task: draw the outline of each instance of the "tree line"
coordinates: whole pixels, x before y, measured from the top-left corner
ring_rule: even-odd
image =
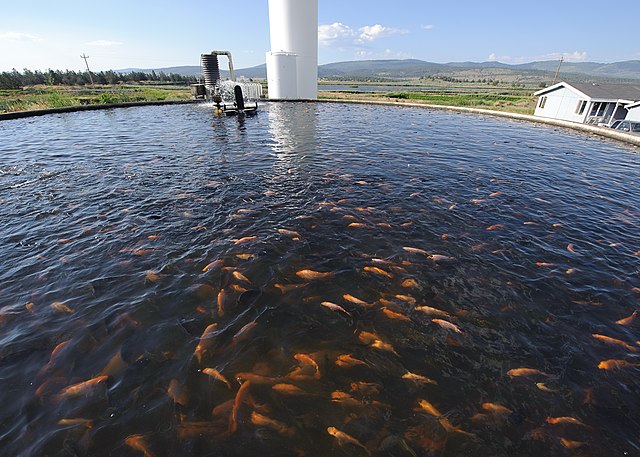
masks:
[[[169,83],[181,85],[196,83],[198,79],[194,76],[186,76],[175,73],[166,74],[162,71],[148,73],[136,71],[122,73],[111,71],[91,72],[91,77],[87,71],[79,72],[70,70],[62,71],[58,70],[34,71],[25,68],[22,73],[14,69],[10,72],[0,72],[0,89],[19,89],[25,86],[38,85],[86,85],[91,84],[91,78],[94,84],[108,84],[129,83],[150,82]]]

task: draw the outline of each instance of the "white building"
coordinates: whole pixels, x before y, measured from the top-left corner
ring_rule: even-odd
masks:
[[[626,118],[628,120],[640,122],[640,101],[636,102],[626,106],[626,108],[628,112]]]
[[[539,97],[535,112],[535,116],[558,119],[587,124],[610,124],[615,120],[624,119],[627,114],[627,106],[640,99],[640,85],[601,84],[589,83],[573,83],[561,82],[533,94]]]

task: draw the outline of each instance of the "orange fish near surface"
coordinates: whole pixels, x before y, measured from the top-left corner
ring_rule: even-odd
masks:
[[[457,333],[462,334],[463,332],[454,324],[448,321],[440,319],[432,319],[432,323],[433,322],[437,324],[441,327],[448,330],[451,330]]]
[[[339,445],[343,446],[349,444],[356,446],[363,449],[367,454],[367,455],[371,455],[370,451],[361,443],[358,440],[334,427],[328,427],[327,432],[332,436],[337,439]]]
[[[270,428],[275,431],[279,434],[289,438],[293,437],[295,435],[296,429],[288,426],[282,422],[272,419],[266,416],[260,414],[255,411],[251,412],[251,421],[253,425]]]
[[[305,269],[307,270],[301,270],[295,273],[296,275],[304,279],[309,280],[320,280],[332,278],[335,274],[332,272],[322,272],[311,270]]]
[[[625,326],[631,326],[636,318],[638,314],[638,310],[635,310],[631,315],[623,319],[616,321],[616,325],[617,324]]]
[[[194,355],[200,363],[202,357],[206,351],[210,350],[214,343],[214,338],[217,334],[217,330],[218,324],[214,323],[206,327],[195,350]]]
[[[633,352],[638,352],[637,348],[623,341],[610,337],[604,335],[596,334],[592,334],[593,337],[605,343],[605,344],[621,346],[627,350]]]
[[[346,300],[354,304],[359,305],[365,307],[369,307],[370,305],[362,300],[349,294],[344,294],[343,297]]]
[[[367,363],[354,357],[349,354],[341,354],[336,360],[336,365],[342,367],[352,367],[360,365],[369,366]]]
[[[146,438],[142,435],[138,434],[136,435],[130,435],[125,438],[125,444],[133,449],[137,451],[142,452],[145,457],[155,457],[155,454],[150,451]]]
[[[526,377],[538,375],[543,376],[549,377],[550,375],[539,370],[530,368],[518,368],[516,369],[511,369],[506,373],[511,377]]]
[[[560,424],[567,424],[576,425],[589,428],[590,427],[583,422],[575,418],[571,417],[547,417],[546,422],[553,425]]]
[[[206,368],[202,370],[202,374],[203,373],[209,376],[226,384],[229,389],[231,389],[231,385],[227,379],[218,371],[216,369],[210,368]]]
[[[103,375],[104,376],[99,376],[86,381],[82,382],[69,386],[64,389],[58,394],[59,398],[74,398],[82,396],[87,396],[93,393],[97,387],[103,387],[106,391],[106,382],[109,378],[109,376]]]
[[[381,276],[391,279],[394,278],[392,274],[386,271],[381,269],[381,268],[369,266],[365,266],[362,270]]]
[[[640,366],[640,363],[632,363],[625,360],[606,360],[600,362],[598,366],[599,369],[608,370],[613,370],[631,367],[636,367]]]

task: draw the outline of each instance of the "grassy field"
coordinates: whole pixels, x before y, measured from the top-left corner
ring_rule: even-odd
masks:
[[[0,90],[0,113],[65,107],[95,104],[107,104],[142,101],[183,100],[190,99],[190,88],[186,86],[152,85],[118,85],[116,86],[32,86],[26,87],[21,90]]]
[[[402,85],[416,85],[415,82],[400,82],[388,84],[392,90],[387,92],[363,92],[356,89],[367,84],[344,82],[348,90],[328,91],[320,90],[319,98],[324,99],[407,102],[440,105],[482,108],[526,114],[534,114],[536,98],[532,95],[536,88],[516,86],[511,87],[505,86],[498,87],[488,84],[464,84],[442,83],[435,85],[431,82],[423,90],[415,91],[404,89]],[[142,101],[185,100],[191,98],[189,86],[182,86],[139,84],[141,85],[89,86],[34,86],[26,87],[21,90],[0,90],[0,113],[94,104],[107,104]]]
[[[402,85],[393,85],[393,91],[383,92],[364,92],[356,90],[320,91],[320,99],[334,99],[374,101],[392,101],[418,103],[447,106],[471,107],[511,112],[523,114],[533,114],[535,110],[536,100],[532,93],[538,88],[516,86],[512,87],[498,87],[484,84],[444,85],[434,88],[432,84],[420,91],[410,90],[403,90]]]

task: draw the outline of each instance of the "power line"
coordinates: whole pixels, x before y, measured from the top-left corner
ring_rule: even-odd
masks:
[[[92,85],[94,85],[91,72],[89,68],[89,66],[87,60],[90,57],[88,56],[87,56],[83,53],[80,57],[85,60],[86,67],[90,78],[91,84]]]

